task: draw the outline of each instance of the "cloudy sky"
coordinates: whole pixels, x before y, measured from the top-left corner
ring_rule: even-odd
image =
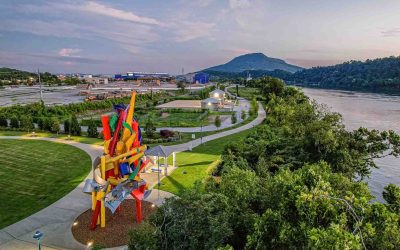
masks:
[[[114,73],[130,71],[163,71],[173,73],[179,73],[183,67],[188,72],[223,63],[238,55],[251,52],[262,52],[268,56],[282,58],[288,62],[305,67],[334,64],[353,59],[359,60],[396,55],[400,55],[400,0],[337,0],[333,1],[315,0],[152,0],[85,1],[75,0],[0,0],[0,67],[5,66],[33,71],[38,68],[52,72]]]

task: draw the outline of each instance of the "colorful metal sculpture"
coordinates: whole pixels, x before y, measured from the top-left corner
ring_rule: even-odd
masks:
[[[143,168],[152,163],[151,159],[144,156],[144,152],[148,147],[145,145],[140,145],[142,141],[139,124],[133,119],[135,103],[136,92],[132,92],[132,95],[129,107],[122,104],[114,105],[116,113],[110,120],[105,114],[101,119],[103,127],[104,143],[104,155],[96,159],[93,164],[93,179],[86,180],[85,186],[83,191],[92,195],[92,219],[90,227],[94,231],[99,223],[101,227],[105,227],[106,223],[106,215],[105,211],[106,207],[110,209],[112,213],[119,210],[121,202],[131,194],[136,203],[136,219],[139,224],[142,220],[142,215],[141,202],[150,192],[147,188],[146,182],[140,178],[140,173]]]

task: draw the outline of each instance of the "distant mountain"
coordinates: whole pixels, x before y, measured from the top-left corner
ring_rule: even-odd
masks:
[[[250,53],[252,54],[247,54],[239,56],[224,64],[205,69],[203,71],[225,72],[240,73],[244,71],[251,70],[262,70],[267,71],[282,70],[287,71],[292,73],[301,70],[302,68],[297,66],[286,63],[284,60],[273,58],[268,57],[262,53]]]
[[[302,70],[290,75],[286,75],[283,79],[290,83],[298,85],[326,88],[373,91],[393,91],[400,92],[400,57],[396,57],[381,58],[372,60],[360,61],[351,61],[332,66],[322,67],[316,67],[309,69]]]

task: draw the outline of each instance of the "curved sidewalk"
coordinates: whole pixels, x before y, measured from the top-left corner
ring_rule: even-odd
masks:
[[[86,246],[76,241],[73,237],[70,229],[75,218],[92,206],[90,197],[82,192],[84,181],[75,188],[75,189],[59,200],[38,212],[28,217],[5,228],[0,230],[0,249],[37,249],[37,242],[32,237],[36,230],[44,231],[44,236],[42,240],[42,249],[85,249]],[[177,145],[167,146],[168,150],[176,152],[185,151],[200,145],[202,143],[240,132],[249,129],[262,123],[267,114],[260,103],[259,105],[258,115],[256,119],[249,123],[240,127],[197,139],[187,143]],[[78,142],[52,138],[36,137],[0,136],[0,139],[31,139],[57,142],[71,145],[86,151],[93,161],[99,155],[103,153],[103,147],[96,145],[84,144]],[[147,200],[156,204],[162,204],[165,198],[175,195],[161,190],[154,190]],[[90,172],[87,178],[92,178]]]
[[[180,152],[189,150],[202,144],[203,143],[223,137],[237,133],[245,130],[250,129],[262,123],[266,117],[266,113],[264,109],[260,103],[259,105],[258,114],[257,118],[252,121],[249,123],[231,130],[224,131],[219,133],[207,136],[182,144],[167,146],[164,147],[170,152]]]

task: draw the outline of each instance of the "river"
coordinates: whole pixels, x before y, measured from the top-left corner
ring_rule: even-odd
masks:
[[[319,104],[326,104],[332,111],[340,113],[343,117],[343,122],[348,130],[353,130],[362,126],[370,129],[385,130],[393,130],[400,134],[400,96],[394,96],[382,94],[367,93],[352,91],[317,89],[303,88],[304,93],[312,99],[316,100]],[[379,168],[373,170],[368,182],[371,192],[375,196],[377,201],[383,201],[382,194],[383,188],[390,183],[400,185],[400,158],[388,156],[375,161]]]

